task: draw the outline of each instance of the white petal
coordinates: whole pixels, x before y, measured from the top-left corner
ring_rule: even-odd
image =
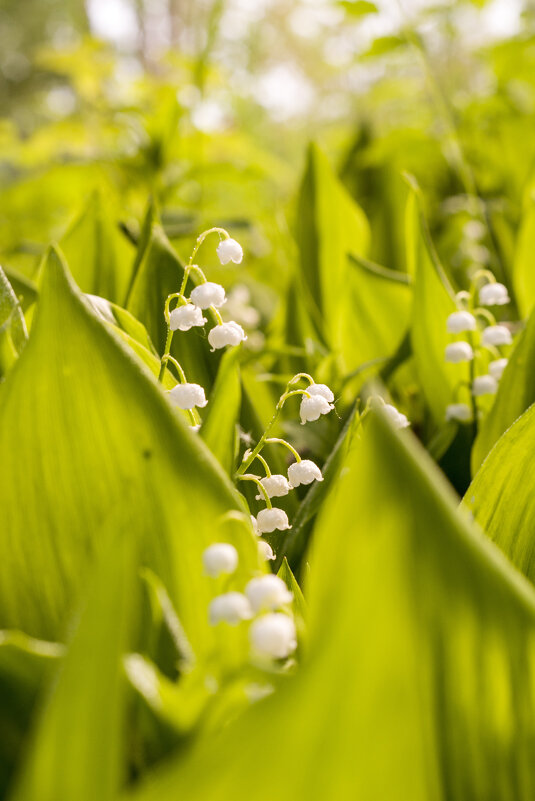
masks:
[[[242,262],[243,256],[243,250],[240,244],[235,240],[231,238],[228,238],[221,241],[218,246],[216,251],[222,265],[224,265],[231,261],[238,264]]]
[[[258,612],[262,610],[273,610],[281,607],[289,603],[293,600],[293,595],[288,589],[284,581],[278,576],[272,574],[268,574],[263,576],[251,579],[246,586],[245,590],[245,594],[254,612]]]
[[[235,547],[228,543],[216,543],[206,548],[203,554],[203,563],[206,575],[216,578],[223,574],[229,574],[234,573],[238,565],[238,553]]]
[[[191,300],[194,305],[201,309],[206,309],[212,306],[218,308],[225,304],[226,299],[224,288],[219,284],[211,282],[204,282],[193,289],[191,293]]]
[[[272,659],[279,659],[288,657],[297,647],[295,624],[290,617],[281,613],[272,613],[261,616],[252,623],[249,630],[250,641],[254,652],[265,658]]]

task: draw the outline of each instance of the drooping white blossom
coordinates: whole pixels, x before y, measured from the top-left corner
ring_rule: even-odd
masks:
[[[323,476],[321,470],[312,460],[305,459],[291,464],[288,469],[288,476],[289,482],[292,488],[295,488],[301,485],[306,485],[311,484],[314,480],[323,481]]]
[[[191,302],[200,309],[207,309],[211,306],[218,308],[224,305],[226,300],[224,287],[216,283],[207,281],[195,287],[191,293]]]
[[[250,604],[246,596],[238,592],[228,592],[214,598],[209,605],[209,620],[212,625],[222,622],[225,622],[231,625],[236,625],[242,621],[251,619],[254,615]]]
[[[472,385],[472,394],[475,396],[480,396],[488,394],[495,394],[498,388],[498,384],[495,378],[488,374],[474,378]]]
[[[279,577],[270,573],[269,574],[251,579],[245,587],[245,594],[254,612],[257,613],[261,611],[273,610],[281,607],[289,603],[293,600],[293,595],[288,589],[285,582]]]
[[[257,618],[251,625],[249,629],[249,636],[252,648],[255,653],[263,658],[280,659],[288,657],[297,647],[296,631],[294,621],[289,616],[282,613],[270,613]]]
[[[227,346],[237,346],[247,338],[243,329],[238,323],[232,321],[214,326],[208,334],[208,340],[213,350],[220,349]]]
[[[270,497],[282,497],[288,494],[291,488],[289,483],[285,476],[278,474],[272,474],[271,476],[260,479],[260,482],[266,491],[269,498]],[[264,497],[262,493],[256,496],[256,500],[262,500]]]
[[[473,350],[470,344],[464,341],[459,341],[447,345],[445,351],[445,362],[458,363],[470,361],[474,358]]]
[[[216,251],[222,265],[225,265],[231,261],[237,264],[241,263],[243,259],[243,250],[240,244],[235,240],[231,238],[227,238],[222,240],[219,244]]]
[[[259,553],[261,558],[267,561],[272,560],[276,558],[274,553],[269,543],[264,540],[258,540],[258,547]]]
[[[329,403],[333,403],[334,399],[334,394],[328,386],[324,384],[319,384],[313,383],[307,388],[307,392],[312,395],[318,395],[324,398]]]
[[[180,306],[172,310],[169,316],[169,324],[172,331],[178,330],[183,331],[187,331],[196,326],[203,326],[207,321],[203,315],[201,309],[190,303]]]
[[[484,238],[486,234],[486,228],[484,224],[479,220],[469,220],[463,227],[463,234],[469,239],[475,240],[479,240]]]
[[[501,283],[495,282],[488,283],[481,287],[479,291],[479,302],[481,305],[488,306],[504,305],[510,302],[507,287]]]
[[[190,410],[197,406],[201,408],[207,405],[207,401],[205,395],[204,388],[197,384],[193,383],[185,383],[181,384],[177,384],[173,389],[168,392],[169,396],[175,405],[184,410]]]
[[[486,346],[489,345],[493,346],[508,345],[512,343],[512,336],[510,331],[506,326],[498,324],[498,325],[489,326],[482,332],[482,344]]]
[[[460,310],[450,314],[447,319],[447,331],[455,334],[467,331],[472,331],[476,330],[477,324],[476,318],[469,311]]]
[[[263,509],[258,513],[256,520],[257,528],[259,533],[270,533],[277,529],[278,530],[285,530],[291,528],[285,511],[274,507]]]
[[[396,407],[391,404],[385,404],[380,407],[380,411],[384,414],[393,426],[397,429],[405,428],[410,426],[410,422],[405,414],[401,413]]]
[[[488,368],[490,375],[498,381],[500,380],[506,367],[508,363],[508,358],[501,358],[490,362]]]
[[[254,533],[256,536],[260,536],[261,532],[259,531],[256,517],[254,515],[250,515],[251,522],[253,529]]]
[[[328,414],[334,407],[322,394],[316,394],[309,397],[303,396],[300,406],[301,425],[307,422],[316,421],[322,415]]]
[[[235,547],[228,543],[214,543],[205,549],[202,556],[205,573],[211,577],[216,578],[223,574],[230,574],[234,572],[238,565],[238,553]]]
[[[452,420],[462,422],[469,422],[472,418],[472,411],[469,405],[465,403],[455,403],[447,406],[445,416],[446,420],[448,421]]]

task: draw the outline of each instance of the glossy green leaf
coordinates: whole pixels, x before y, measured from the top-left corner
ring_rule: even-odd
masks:
[[[239,421],[241,398],[241,388],[239,368],[240,348],[231,348],[223,355],[205,414],[200,432],[202,438],[228,474],[232,475],[236,464],[237,428]]]
[[[27,337],[26,325],[20,304],[6,275],[0,266],[0,379],[11,368],[26,343]]]
[[[339,5],[352,17],[361,18],[374,13],[378,13],[378,9],[375,3],[371,2],[368,0],[339,0],[338,6]]]
[[[479,469],[462,502],[473,514],[490,538],[495,541],[517,567],[525,573],[531,580],[535,581],[534,527],[535,523],[535,476],[533,472],[533,456],[535,445],[535,405],[532,405],[498,440]]]
[[[445,364],[445,348],[454,338],[447,332],[446,323],[448,315],[456,310],[454,291],[439,261],[431,240],[421,205],[421,196],[418,187],[412,182],[412,190],[408,199],[406,219],[406,233],[408,272],[414,276],[411,340],[416,369],[422,390],[436,425],[444,423],[446,406],[453,401],[455,386],[468,379],[468,366],[464,364]]]
[[[509,357],[509,361],[500,380],[496,397],[488,413],[482,421],[474,445],[471,458],[472,472],[474,474],[499,438],[530,405],[535,402],[535,377],[533,367],[535,360],[535,311],[532,311],[525,329],[519,336]]]
[[[30,341],[0,392],[0,457],[3,479],[0,483],[1,526],[0,531],[0,626],[20,628],[34,636],[50,639],[61,638],[92,561],[107,543],[101,527],[112,514],[124,507],[132,510],[132,533],[147,536],[148,562],[165,584],[197,654],[210,647],[214,634],[208,625],[206,609],[213,590],[202,572],[202,550],[220,536],[235,544],[240,554],[240,567],[235,579],[239,583],[259,562],[256,544],[246,515],[242,524],[224,517],[230,509],[242,510],[240,499],[201,440],[187,430],[148,371],[92,312],[68,277],[57,252],[51,251],[46,262],[43,286]]]
[[[112,210],[101,192],[94,192],[61,241],[61,247],[70,266],[74,279],[84,292],[105,297],[111,301],[122,303],[126,292],[131,272],[134,253],[131,245],[118,228],[112,216]]]
[[[157,801],[186,796],[194,786],[196,801],[259,801],[316,798],[345,801],[349,798],[406,801],[497,799],[512,797],[528,801],[535,791],[535,772],[532,754],[535,725],[533,688],[535,680],[535,594],[532,587],[508,563],[500,552],[458,512],[450,489],[410,435],[397,436],[378,420],[365,428],[361,447],[354,450],[323,512],[316,532],[309,591],[309,643],[303,664],[295,677],[214,739],[199,742],[188,754],[180,756],[131,796],[137,801]],[[259,741],[269,745],[270,759],[277,768],[258,775]]]
[[[522,222],[518,235],[516,246],[513,269],[513,283],[516,300],[520,314],[524,317],[529,315],[535,304],[535,276],[533,268],[533,255],[535,248],[535,201],[531,196],[524,210]]]

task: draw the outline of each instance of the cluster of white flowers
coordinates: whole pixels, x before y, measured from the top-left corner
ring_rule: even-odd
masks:
[[[296,629],[290,605],[294,596],[288,589],[284,581],[278,576],[269,573],[264,575],[251,578],[246,585],[243,592],[231,591],[216,595],[210,603],[208,611],[210,624],[216,625],[222,622],[232,626],[237,626],[243,621],[252,621],[249,630],[249,639],[253,656],[265,660],[286,659],[297,648]],[[205,573],[212,578],[216,579],[223,575],[230,575],[236,572],[239,560],[238,553],[235,547],[228,543],[214,543],[203,552],[203,562]],[[263,543],[265,558],[273,558],[269,543]]]
[[[479,344],[475,345],[463,339],[455,341],[447,345],[445,351],[445,362],[456,364],[473,361],[480,353],[482,348],[489,349],[496,354],[496,348],[512,344],[512,333],[506,325],[495,323],[492,315],[487,309],[481,308],[470,311],[462,308],[448,315],[446,326],[449,333],[455,335],[469,332]],[[470,390],[473,397],[496,394],[499,381],[509,360],[498,353],[498,358],[491,360],[487,368],[489,372],[473,377]],[[490,280],[479,288],[478,298],[480,307],[506,305],[510,300],[507,288],[494,280]],[[460,422],[472,422],[472,409],[469,404],[456,402],[446,406],[446,420],[454,420]],[[460,303],[471,297],[468,293],[462,292],[458,297]],[[478,326],[478,320],[483,323],[483,327]],[[492,278],[487,271],[486,276]]]

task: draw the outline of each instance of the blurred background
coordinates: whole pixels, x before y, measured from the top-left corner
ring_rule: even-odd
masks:
[[[309,142],[315,139],[372,223],[372,259],[393,269],[405,269],[402,243],[404,171],[414,174],[424,190],[432,230],[443,258],[460,274],[470,262],[490,263],[498,276],[506,274],[523,204],[531,192],[531,172],[535,146],[535,0],[461,0],[443,3],[430,0],[64,0],[3,0],[0,14],[0,258],[13,276],[32,277],[48,241],[61,238],[97,191],[126,237],[135,243],[149,194],[157,200],[167,234],[181,255],[187,256],[193,235],[211,224],[225,225],[246,244],[250,274],[258,281],[278,270],[283,280],[295,259],[292,235],[296,196]],[[470,222],[475,202],[483,203],[491,226],[492,243],[482,243]]]

